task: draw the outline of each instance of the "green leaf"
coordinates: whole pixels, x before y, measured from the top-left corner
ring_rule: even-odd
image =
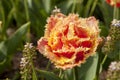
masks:
[[[82,64],[81,67],[77,68],[78,74],[77,78],[79,78],[76,80],[94,80],[96,73],[98,60],[98,54],[95,55],[87,59],[86,63]]]
[[[0,61],[0,66],[4,64],[6,61],[6,59],[2,60],[4,61]],[[2,57],[1,55],[0,59]]]
[[[99,24],[100,31],[101,29],[100,36],[104,36],[104,37],[108,36],[109,31],[108,28],[109,27],[106,27],[101,21]]]
[[[9,61],[10,62],[13,55],[18,47],[20,42],[22,41],[22,37],[26,34],[30,24],[30,22],[29,22],[25,24],[18,29],[10,38],[5,41],[2,41],[0,44],[0,63],[2,63],[6,58],[6,62],[5,60],[4,64],[0,65],[0,72],[5,68],[8,63],[9,65]]]
[[[90,8],[92,7],[90,7],[93,3],[95,1],[91,0],[88,0],[84,10],[84,17],[87,17],[89,14]]]
[[[76,77],[75,72],[75,68],[71,68],[73,69],[69,69],[65,70],[65,80],[75,80],[75,75]]]
[[[58,8],[60,8],[61,12],[65,14],[66,14],[71,11],[71,9],[73,1],[71,0],[67,0],[69,1],[64,1],[58,4]]]
[[[103,17],[105,24],[106,27],[110,27],[108,26],[110,25],[113,18],[113,8],[106,4],[105,0],[101,0],[101,3],[98,3],[98,7],[99,7],[102,14],[99,13],[100,15],[104,15],[101,17]]]
[[[37,77],[35,72],[33,72],[32,75],[32,80],[37,80]]]
[[[5,23],[5,14],[4,9],[2,5],[3,5],[1,0],[0,2],[0,21],[2,21],[2,24],[3,28],[0,28],[0,41],[3,40],[3,31],[2,31],[4,27]],[[0,25],[0,27],[1,27],[1,26]]]
[[[38,80],[37,77],[36,72],[33,66],[32,78],[32,80]]]
[[[50,72],[43,70],[38,70],[37,68],[37,70],[40,74],[42,76],[47,80],[63,80],[61,79],[56,75],[52,72]]]
[[[12,54],[19,44],[19,41],[20,43],[23,37],[27,32],[30,24],[30,22],[29,22],[25,24],[18,29],[12,37],[11,35],[11,38],[7,40],[7,45],[8,53],[11,54]],[[12,44],[12,48],[11,46]]]
[[[47,13],[51,12],[50,11],[51,5],[51,0],[42,0],[44,5],[44,7]]]

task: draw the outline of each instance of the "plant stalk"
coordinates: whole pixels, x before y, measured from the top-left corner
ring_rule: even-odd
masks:
[[[76,0],[73,0],[72,12],[73,14],[75,12],[76,2]]]
[[[98,0],[94,0],[94,2],[89,15],[90,17],[92,15],[94,11],[97,4]]]
[[[103,65],[105,62],[107,58],[107,54],[106,54],[103,59],[100,65],[99,73],[101,73]]]
[[[118,9],[115,5],[114,7],[113,18],[114,19],[119,19],[119,7]]]

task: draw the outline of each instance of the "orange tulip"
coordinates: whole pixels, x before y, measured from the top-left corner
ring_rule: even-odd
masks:
[[[106,2],[112,6],[120,7],[120,0],[106,0]]]
[[[99,36],[99,31],[100,31],[98,27],[98,22],[94,17],[84,18],[78,18],[80,17],[76,14],[70,14],[67,16],[61,13],[56,13],[58,14],[52,15],[50,16],[47,21],[44,37],[41,37],[39,41],[38,40],[38,44],[37,48],[39,51],[41,53],[52,61],[56,66],[58,68],[66,69],[71,68],[75,66],[80,66],[80,64],[85,62],[85,61],[88,57],[93,55],[94,54],[95,54],[96,49],[98,45],[100,37]]]

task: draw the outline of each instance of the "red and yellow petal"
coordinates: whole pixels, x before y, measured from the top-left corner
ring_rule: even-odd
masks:
[[[106,2],[112,6],[115,6],[119,8],[120,6],[120,0],[106,0]]]
[[[98,22],[94,17],[84,18],[79,18],[77,14],[70,14],[67,16],[63,15],[62,13],[58,13],[58,14],[53,15],[49,18],[48,19],[48,23],[47,21],[45,32],[45,36],[41,38],[38,42],[38,48],[39,52],[40,52],[52,61],[56,66],[58,68],[66,69],[71,68],[75,66],[80,66],[82,62],[83,63],[84,63],[86,59],[90,56],[94,54],[99,42],[99,31],[100,31],[98,27]]]

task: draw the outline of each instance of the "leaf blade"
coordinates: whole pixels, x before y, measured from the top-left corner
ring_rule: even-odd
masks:
[[[0,72],[4,71],[5,68],[9,66],[6,65],[9,65],[11,61],[11,59],[16,50],[19,45],[19,44],[22,40],[22,37],[27,33],[28,27],[30,24],[30,22],[29,22],[25,24],[20,27],[10,38],[5,41],[2,41],[0,44],[0,56],[4,56],[2,57],[0,57],[0,63],[3,65],[0,65]]]
[[[85,64],[81,65],[81,67],[79,68],[77,68],[79,76],[78,75],[78,80],[94,80],[96,73],[98,60],[98,54],[95,55],[89,58]]]
[[[46,70],[41,70],[37,69],[37,70],[43,77],[44,75],[44,79],[45,78],[48,80],[63,80],[61,79],[52,72],[44,71]]]

